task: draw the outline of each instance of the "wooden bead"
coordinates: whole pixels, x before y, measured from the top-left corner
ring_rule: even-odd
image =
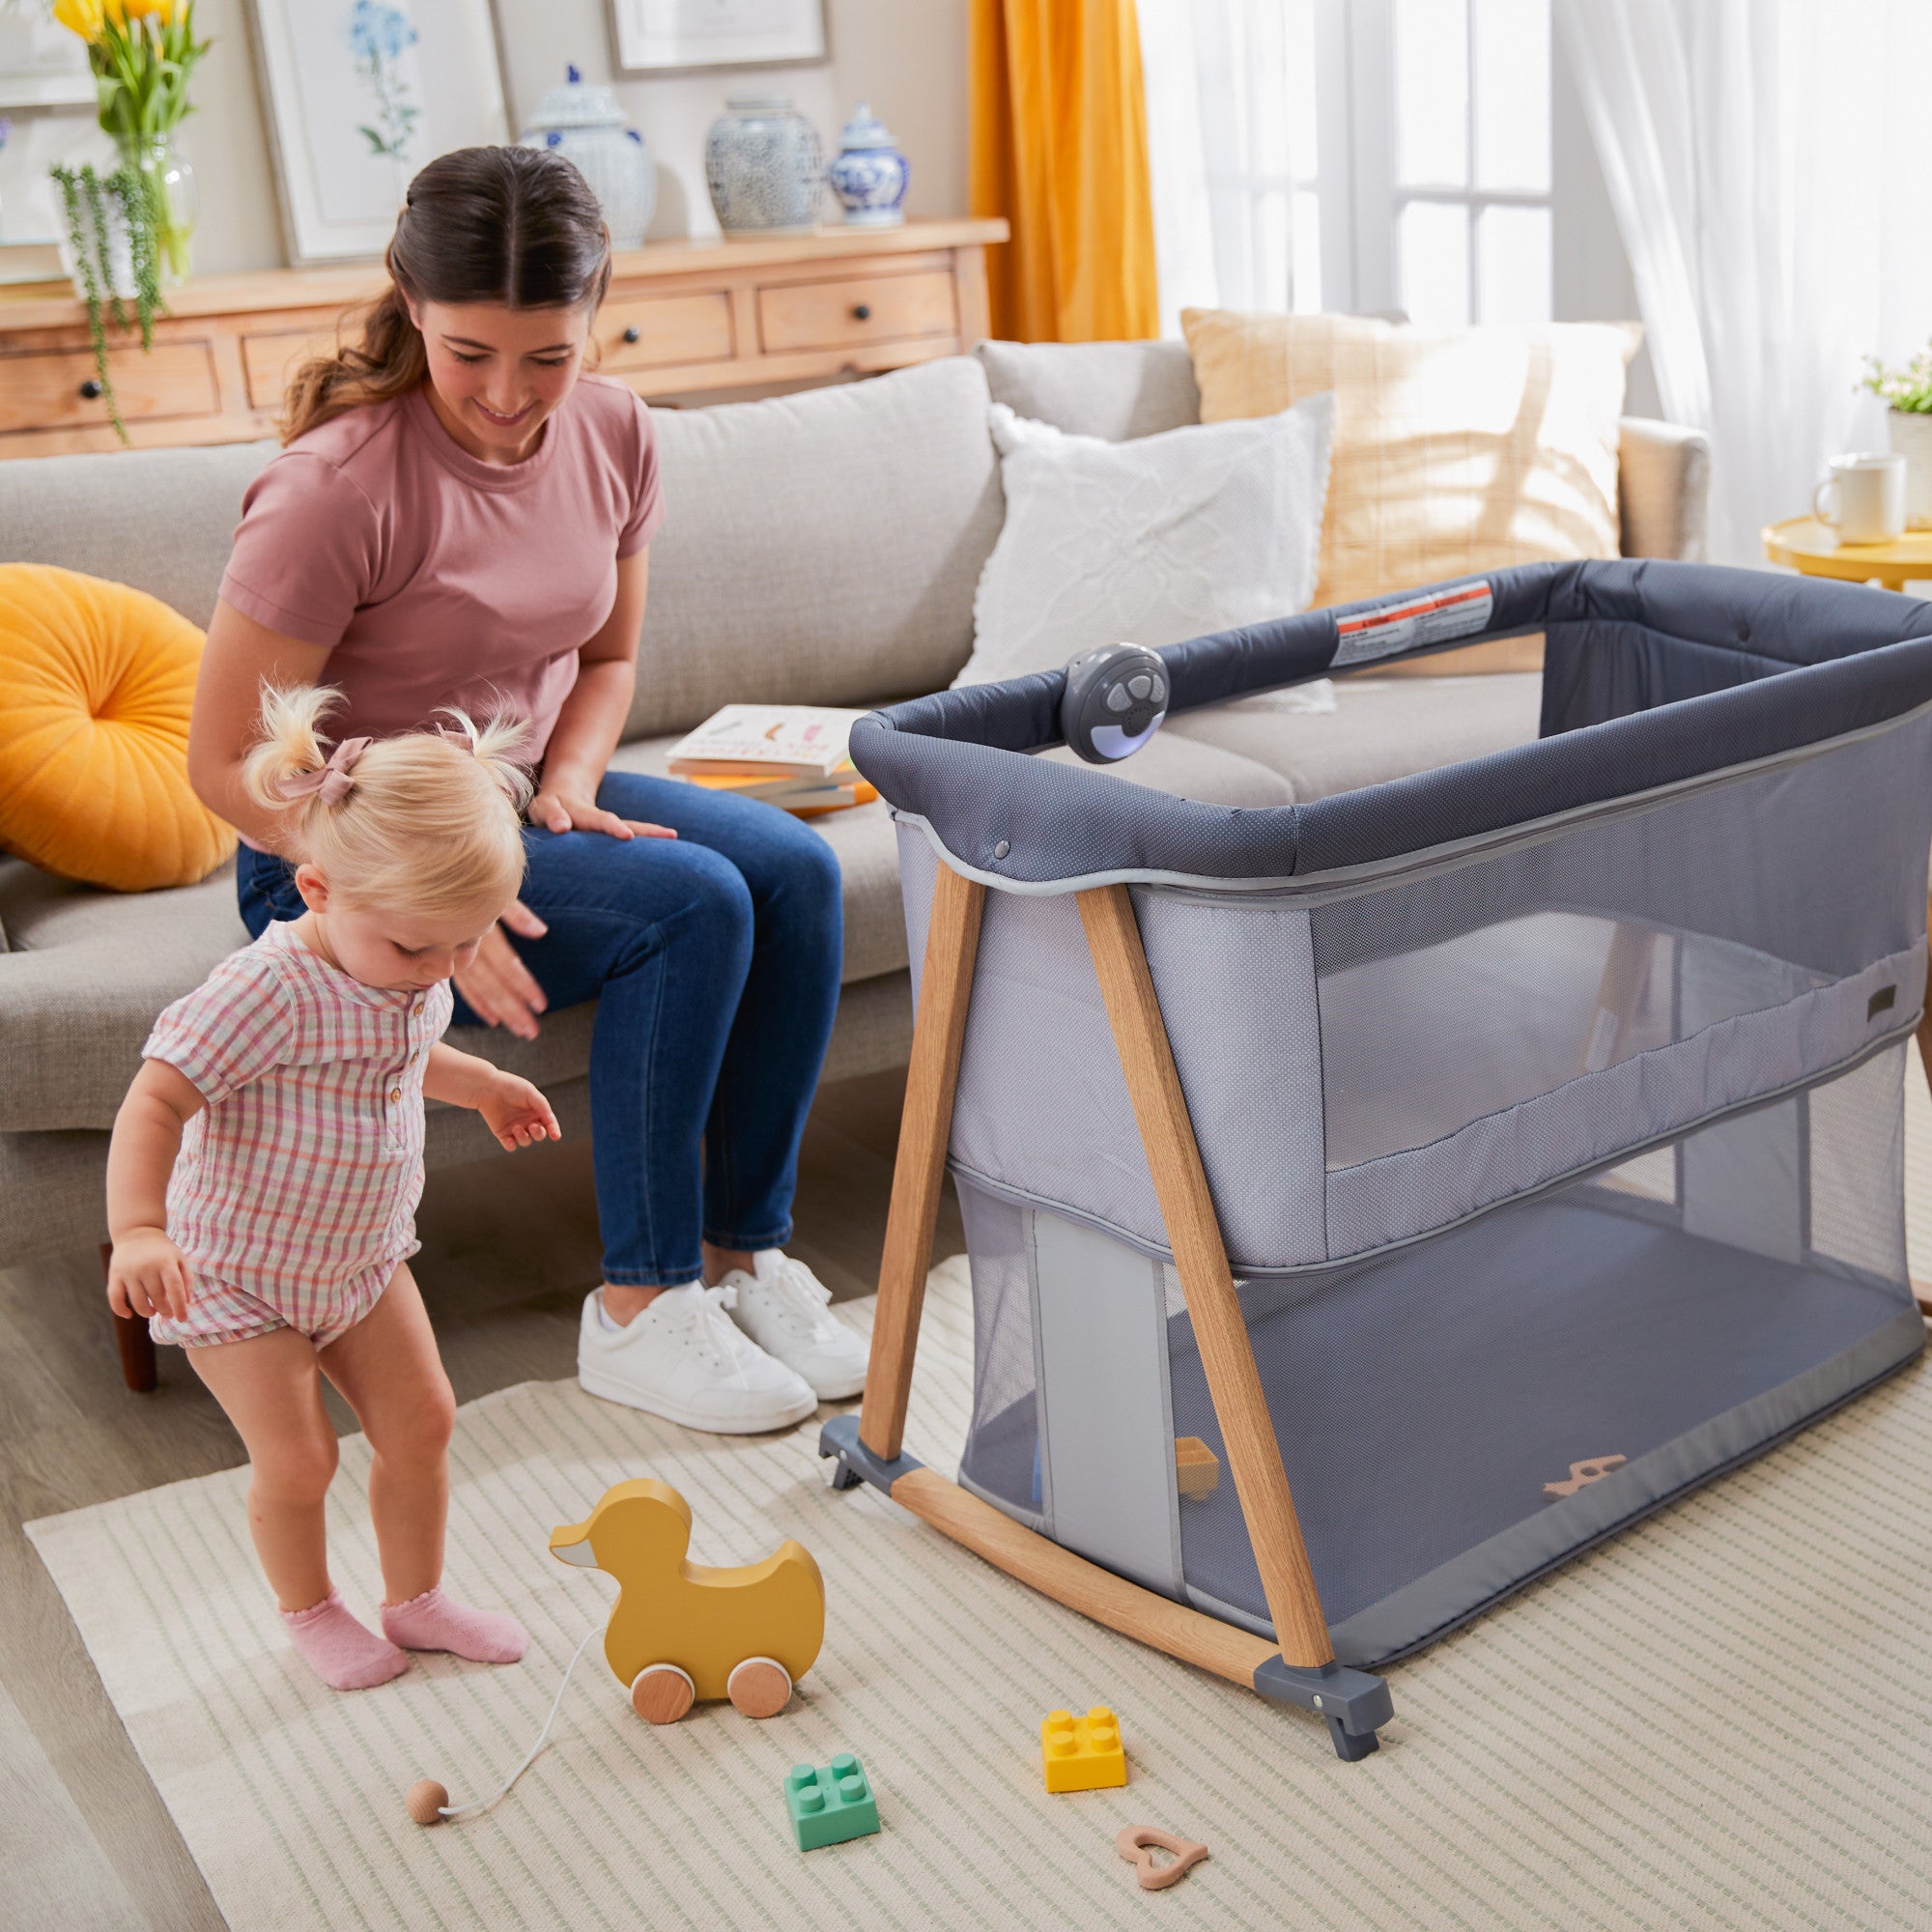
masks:
[[[435,1779],[423,1778],[412,1785],[407,1792],[405,1802],[410,1817],[419,1826],[431,1826],[440,1822],[440,1810],[449,1804],[449,1795],[444,1785]]]

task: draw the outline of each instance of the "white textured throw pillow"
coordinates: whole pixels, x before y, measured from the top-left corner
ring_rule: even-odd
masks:
[[[1332,397],[1310,397],[1275,416],[1185,427],[1119,443],[1065,433],[991,405],[990,429],[1001,455],[1007,512],[1002,533],[981,574],[975,601],[975,651],[953,685],[971,685],[1061,667],[1081,650],[1123,639],[1151,647],[1306,610],[1314,597],[1330,451]],[[1304,710],[1332,709],[1332,688],[1323,680],[1282,696]]]

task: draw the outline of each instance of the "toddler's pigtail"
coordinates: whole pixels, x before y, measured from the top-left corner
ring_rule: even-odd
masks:
[[[479,724],[459,707],[446,707],[443,715],[452,720],[455,727],[442,735],[460,744],[465,744],[520,815],[535,792],[529,774],[514,755],[526,738],[526,723],[506,712],[496,712]]]
[[[322,771],[328,757],[319,730],[322,721],[340,700],[340,694],[331,688],[308,686],[281,688],[265,683],[262,696],[259,738],[243,762],[241,775],[244,790],[255,804],[278,811],[295,811],[304,816],[316,805],[313,795],[292,805],[282,787],[289,781]]]

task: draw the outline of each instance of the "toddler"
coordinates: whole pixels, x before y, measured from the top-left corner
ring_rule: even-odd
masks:
[[[504,723],[339,743],[327,757],[317,731],[335,695],[305,689],[264,692],[262,737],[243,769],[248,795],[282,813],[305,915],[270,928],[160,1015],[114,1128],[106,1179],[112,1249],[108,1297],[118,1315],[149,1318],[156,1341],[180,1344],[241,1435],[251,1461],[248,1525],[298,1653],[335,1690],[372,1687],[407,1668],[406,1649],[445,1650],[475,1661],[514,1662],[528,1641],[515,1618],[457,1604],[440,1590],[454,1401],[407,1257],[416,1252],[412,1217],[423,1180],[424,1095],[476,1110],[507,1150],[560,1136],[552,1108],[532,1084],[440,1042],[452,1011],[451,979],[520,889],[526,778],[505,755],[519,729]],[[379,1636],[351,1612],[329,1581],[324,1504],[338,1451],[320,1393],[325,1375],[359,1417],[372,1451],[368,1494],[385,1588]]]

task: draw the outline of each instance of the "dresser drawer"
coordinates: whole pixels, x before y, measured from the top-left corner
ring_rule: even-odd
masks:
[[[86,349],[0,355],[0,433],[106,425],[105,402],[99,396],[93,355]],[[108,360],[121,414],[127,421],[216,414],[217,391],[209,344],[196,341],[157,342],[150,353],[135,346],[111,349]]]
[[[287,384],[297,368],[306,359],[335,353],[338,335],[332,326],[327,328],[244,334],[240,341],[249,406],[255,410],[278,414]]]
[[[762,348],[768,354],[861,346],[880,341],[957,333],[953,277],[944,270],[896,274],[878,274],[764,288],[757,293]]]
[[[602,353],[597,368],[606,373],[727,360],[734,353],[730,297],[723,290],[647,298],[614,298],[603,304],[592,329]]]

